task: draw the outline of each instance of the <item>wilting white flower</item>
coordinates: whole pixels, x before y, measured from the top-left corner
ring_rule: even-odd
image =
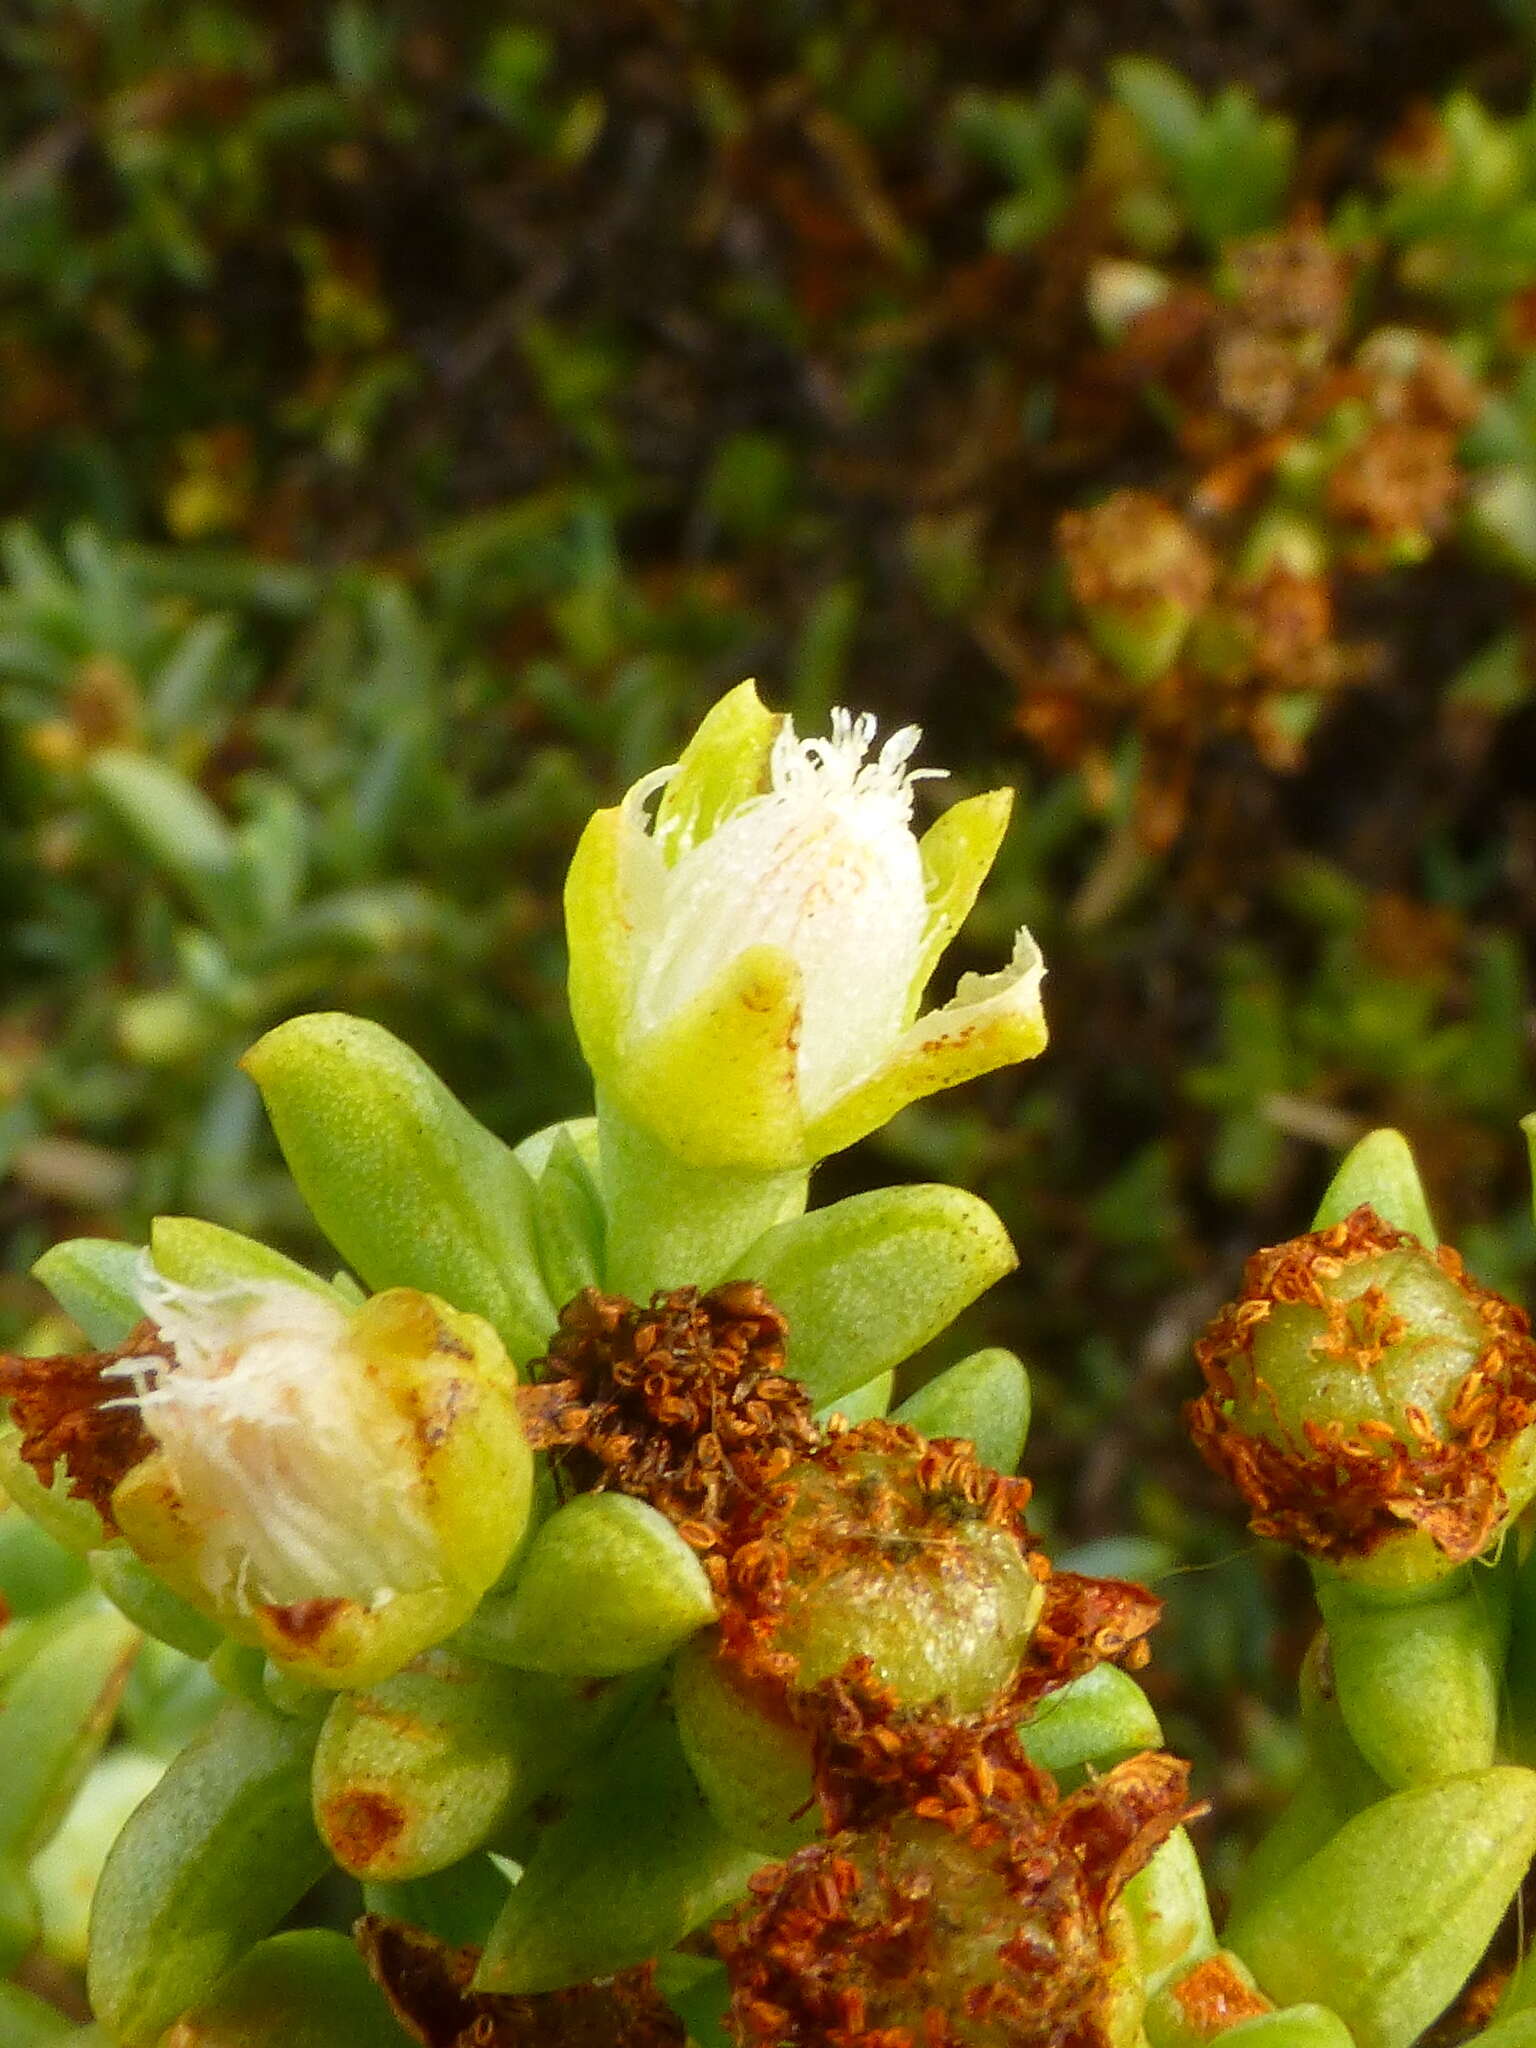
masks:
[[[354,1309],[328,1289],[259,1277],[199,1288],[170,1281],[144,1257],[139,1299],[165,1350],[144,1348],[105,1371],[126,1379],[155,1451],[121,1481],[112,1497],[115,1520],[135,1549],[184,1597],[303,1675],[352,1686],[394,1669],[460,1624],[501,1569],[527,1519],[530,1454],[516,1415],[513,1370],[490,1326],[413,1290],[393,1289]]]
[[[829,739],[799,739],[790,721],[771,718],[747,684],[716,706],[680,763],[641,780],[617,809],[594,818],[573,865],[567,896],[574,1015],[598,1083],[681,1154],[701,1165],[803,1166],[865,1133],[914,1098],[1038,1051],[1046,1038],[1038,997],[1043,967],[1029,934],[1020,932],[1011,965],[997,976],[965,976],[951,1004],[917,1021],[922,994],[939,956],[970,908],[1005,828],[1010,794],[999,791],[954,805],[920,842],[912,831],[913,783],[944,771],[911,767],[920,732],[907,726],[876,747],[875,719],[835,711]]]

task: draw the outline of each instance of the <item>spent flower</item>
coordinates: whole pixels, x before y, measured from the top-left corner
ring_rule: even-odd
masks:
[[[75,1489],[98,1506],[107,1534],[120,1534],[168,1586],[238,1639],[265,1649],[276,1664],[321,1684],[354,1686],[384,1677],[461,1624],[502,1569],[528,1518],[532,1458],[516,1412],[514,1372],[490,1326],[412,1289],[392,1289],[354,1308],[327,1288],[254,1278],[200,1289],[169,1280],[146,1259],[139,1278],[146,1319],[126,1346],[91,1359],[12,1360],[2,1386],[15,1405],[24,1454],[42,1472],[63,1461]]]
[[[1342,1221],[1260,1252],[1247,1263],[1241,1293],[1217,1317],[1196,1350],[1207,1388],[1188,1411],[1192,1433],[1207,1462],[1234,1482],[1249,1504],[1254,1532],[1287,1542],[1346,1576],[1383,1587],[1425,1585],[1479,1555],[1536,1489],[1536,1345],[1523,1310],[1473,1282],[1450,1247],[1428,1248],[1363,1205]]]

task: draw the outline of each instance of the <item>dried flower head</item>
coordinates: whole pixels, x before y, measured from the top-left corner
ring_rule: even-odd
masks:
[[[1063,1801],[1006,1734],[972,1735],[967,1751],[956,1757],[945,1790],[863,1829],[846,1829],[754,1877],[751,1903],[715,1933],[732,1982],[731,2025],[746,2048],[1045,2048],[1107,2048],[1134,1987],[1116,1902],[1124,1886],[1187,1813],[1187,1766],[1161,1754],[1136,1757]]]
[[[609,1488],[643,1499],[663,1513],[698,1550],[711,1550],[746,1498],[756,1498],[820,1440],[806,1392],[788,1373],[785,1360],[786,1321],[759,1286],[739,1281],[702,1295],[693,1287],[656,1295],[647,1307],[589,1288],[564,1308],[550,1353],[530,1368],[536,1382],[522,1396],[524,1421],[535,1447],[550,1450],[559,1480],[575,1492]]]
[[[354,1934],[369,1969],[409,2037],[426,2048],[684,2048],[684,2027],[655,1988],[654,1965],[646,1964],[605,1981],[526,1998],[470,1990],[480,1952],[472,1947],[454,1948],[405,1923],[370,1913],[358,1922]]]
[[[944,1696],[955,1713],[976,1712],[1010,1683],[1041,1610],[1048,1564],[1032,1546],[1024,1516],[1030,1485],[982,1467],[968,1443],[929,1440],[902,1424],[872,1421],[832,1432],[819,1450],[790,1469],[776,1487],[746,1500],[709,1566],[721,1608],[723,1649],[744,1674],[803,1692],[834,1676],[855,1656],[867,1656],[878,1679],[912,1707]]]
[[[975,1741],[976,1731],[1010,1725],[1044,1695],[1108,1656],[1136,1662],[1161,1604],[1141,1588],[1053,1573],[1023,1520],[1030,1486],[981,1467],[969,1443],[925,1439],[905,1425],[877,1420],[835,1432],[813,1457],[794,1466],[776,1486],[746,1500],[707,1562],[721,1615],[719,1627],[690,1646],[675,1675],[674,1700],[689,1760],[727,1832],[781,1855],[807,1838],[816,1810],[831,1828],[909,1792],[914,1757],[924,1744]]]
[[[1191,1433],[1206,1460],[1235,1484],[1250,1507],[1250,1527],[1357,1575],[1412,1584],[1446,1571],[1480,1553],[1536,1484],[1536,1349],[1524,1311],[1473,1282],[1448,1246],[1432,1252],[1362,1206],[1343,1222],[1258,1253],[1245,1268],[1242,1291],[1214,1321],[1195,1351],[1207,1388],[1188,1410]]]

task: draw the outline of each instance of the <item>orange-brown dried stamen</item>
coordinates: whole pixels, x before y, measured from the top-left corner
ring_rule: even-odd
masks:
[[[842,1831],[753,1877],[750,1905],[714,1931],[732,1978],[734,2031],[746,2048],[822,2048],[967,2048],[1003,2028],[1025,2048],[1104,2048],[1111,2020],[1113,1943],[1109,1912],[1123,1887],[1187,1813],[1187,1766],[1160,1753],[1136,1757],[1063,1800],[1002,1730],[974,1733],[969,1761],[954,1757],[956,1794],[890,1815],[877,1826]],[[965,1978],[956,1977],[956,1957],[967,1957]]]
[[[1369,1372],[1405,1331],[1376,1288],[1346,1306],[1326,1288],[1354,1260],[1418,1245],[1362,1206],[1342,1222],[1257,1253],[1246,1265],[1240,1295],[1221,1311],[1195,1350],[1207,1389],[1185,1411],[1191,1434],[1205,1461],[1233,1483],[1249,1505],[1251,1529],[1328,1561],[1367,1557],[1405,1526],[1422,1530],[1457,1564],[1477,1555],[1490,1540],[1508,1503],[1498,1475],[1503,1451],[1536,1420],[1536,1344],[1525,1312],[1471,1280],[1455,1250],[1443,1245],[1432,1256],[1470,1302],[1486,1333],[1484,1346],[1450,1398],[1441,1430],[1418,1407],[1405,1410],[1401,1432],[1380,1421],[1303,1423],[1300,1434],[1257,1435],[1236,1425],[1230,1407],[1244,1392],[1265,1392],[1254,1362],[1255,1335],[1277,1304],[1299,1304],[1321,1311],[1328,1320],[1318,1351]]]
[[[737,1281],[704,1294],[691,1287],[655,1295],[647,1307],[588,1288],[565,1307],[550,1354],[531,1368],[536,1382],[519,1397],[526,1428],[534,1447],[549,1450],[562,1481],[575,1491],[613,1489],[644,1499],[667,1516],[695,1549],[710,1551],[741,1497],[770,1485],[820,1440],[807,1393],[786,1371],[786,1320],[756,1283]]]

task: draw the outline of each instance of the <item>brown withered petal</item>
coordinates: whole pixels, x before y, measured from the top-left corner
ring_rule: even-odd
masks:
[[[1241,1291],[1214,1320],[1194,1351],[1207,1388],[1185,1411],[1190,1432],[1205,1461],[1234,1485],[1248,1504],[1252,1530],[1328,1561],[1367,1557],[1405,1526],[1422,1530],[1456,1563],[1473,1558],[1486,1546],[1507,1505],[1498,1470],[1511,1441],[1536,1420],[1536,1344],[1525,1312],[1470,1279],[1456,1251],[1442,1245],[1434,1255],[1442,1271],[1458,1284],[1486,1331],[1486,1341],[1449,1405],[1442,1433],[1416,1409],[1404,1417],[1411,1441],[1380,1424],[1305,1423],[1300,1438],[1258,1436],[1239,1427],[1230,1411],[1241,1382],[1254,1385],[1254,1337],[1273,1303],[1301,1303],[1329,1315],[1329,1352],[1368,1365],[1401,1333],[1381,1314],[1357,1329],[1322,1283],[1348,1262],[1418,1243],[1361,1206],[1342,1222],[1257,1253],[1245,1267]]]
[[[785,1367],[786,1321],[759,1286],[744,1280],[702,1294],[692,1287],[655,1295],[647,1307],[588,1288],[564,1308],[550,1353],[530,1368],[534,1382],[519,1398],[525,1426],[535,1447],[548,1450],[562,1482],[573,1491],[613,1489],[645,1500],[671,1519],[685,1538],[707,1552],[743,1497],[771,1484],[820,1440],[807,1393]]]
[[[475,1948],[455,1948],[406,1923],[371,1913],[358,1921],[353,1932],[365,1961],[404,2030],[424,2048],[683,2048],[685,2028],[655,1988],[654,1967],[648,1963],[606,1981],[528,1997],[475,1993],[470,1987],[480,1954]]]
[[[166,1360],[171,1353],[152,1323],[140,1322],[123,1345],[107,1351],[39,1357],[0,1355],[0,1401],[8,1402],[21,1434],[19,1454],[44,1484],[51,1484],[60,1464],[70,1477],[69,1494],[94,1506],[109,1533],[116,1533],[109,1503],[119,1481],[151,1452],[155,1445],[121,1379],[104,1377],[106,1368],[129,1358],[147,1356]]]
[[[747,2048],[1106,2048],[1115,1996],[1115,1938],[1110,1912],[1124,1886],[1187,1813],[1187,1766],[1161,1753],[1133,1758],[1066,1799],[1018,1753],[995,1764],[987,1751],[1008,1749],[1007,1737],[997,1730],[974,1747],[960,1795],[891,1816],[874,1827],[844,1830],[753,1877],[751,1902],[714,1933],[732,1982],[731,2028]]]

